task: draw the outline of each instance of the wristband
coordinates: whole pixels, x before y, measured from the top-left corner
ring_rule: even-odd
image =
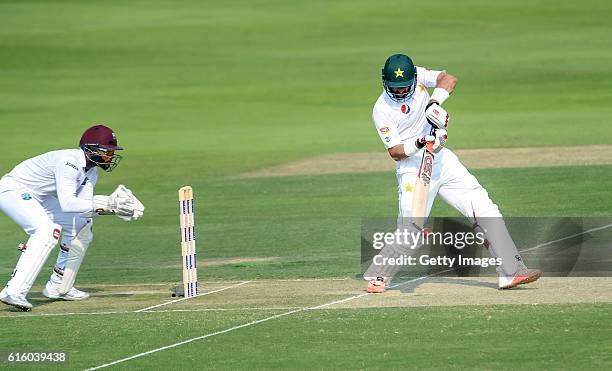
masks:
[[[420,149],[417,145],[418,141],[419,142],[418,138],[411,146],[410,143],[403,143],[404,145],[404,152],[406,156],[410,157],[416,154],[422,147],[421,145]]]
[[[439,105],[442,105],[447,98],[448,98],[450,94],[446,89],[442,88],[435,88],[430,98],[430,100],[435,101],[437,101]]]

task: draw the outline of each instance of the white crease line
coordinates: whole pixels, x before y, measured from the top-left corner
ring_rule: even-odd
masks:
[[[269,279],[251,280],[249,281],[255,283],[278,282],[307,282],[330,281],[345,281],[353,279],[349,277],[336,277],[334,278],[307,278],[285,279]],[[165,286],[178,285],[181,283],[173,282],[162,282],[158,283],[137,283],[115,284],[88,284],[90,285],[83,284],[87,287],[97,288],[120,287],[148,286]],[[201,283],[212,284],[228,283],[228,281],[200,281]],[[139,291],[133,291],[136,292],[141,292]]]
[[[278,311],[285,310],[304,309],[304,307],[272,307],[268,308],[262,307],[248,307],[246,308],[211,308],[189,309],[177,309],[163,310],[159,310],[140,312],[138,313],[163,313],[186,312],[213,312],[220,311],[218,312],[227,311]]]
[[[351,279],[353,278],[346,277],[342,278],[305,278],[289,279],[285,279],[259,280],[253,282],[309,282],[330,281],[346,281]]]
[[[372,294],[367,292],[355,296],[339,300],[332,302],[309,308],[305,308],[305,310],[315,310],[320,309],[337,304],[343,303],[349,301],[350,301]],[[389,286],[388,289],[392,289],[395,288],[430,277],[438,274],[447,272],[453,269],[449,269],[438,272],[425,276],[419,277],[392,285]]]
[[[134,313],[149,311],[149,310],[163,306],[175,303],[189,299],[191,299],[187,297],[176,299],[152,306],[137,310],[134,311]],[[244,285],[254,281],[244,281],[237,284],[211,291],[205,292],[201,294],[192,297],[190,298],[194,298],[203,296],[208,295],[219,292]]]
[[[533,250],[546,246],[565,240],[569,239],[588,233],[605,229],[612,227],[612,223],[610,224],[593,228],[585,231],[568,236],[555,240],[543,243],[527,249],[518,251],[521,253]]]
[[[86,371],[94,370],[111,366],[120,363],[161,351],[211,337],[254,325],[282,317],[301,312],[320,309],[332,305],[357,299],[367,295],[374,295],[370,293],[364,293],[357,295],[317,306],[304,308],[300,308],[268,317],[250,322],[223,330],[211,333],[162,347],[121,359],[112,362],[87,369]],[[429,277],[430,276],[424,276],[390,286],[390,288],[398,287],[409,283]]]
[[[5,315],[0,316],[0,318],[20,318],[43,317],[62,316],[85,315],[103,315],[118,314],[133,313],[133,311],[105,311],[101,312],[72,312],[50,313],[25,314]]]
[[[164,283],[160,282],[161,283],[141,283],[143,284],[136,283],[114,284],[91,284],[86,286],[89,287],[100,287],[104,288],[109,287],[124,287],[145,286],[163,286],[176,285],[179,283],[175,282],[168,282]]]
[[[193,338],[180,342],[141,353],[125,358],[114,361],[109,363],[86,369],[86,371],[94,370],[114,365],[120,363],[164,350],[176,347],[193,342],[199,340],[229,332],[235,330],[246,327],[264,322],[306,310],[307,309],[298,309],[286,312],[262,319],[250,322],[223,330],[211,333],[201,336]]]
[[[184,312],[212,312],[235,311],[276,311],[296,309],[300,309],[305,307],[244,307],[240,308],[211,308],[189,309],[171,309],[157,310],[141,311],[137,312],[129,310],[127,311],[114,311],[92,312],[78,312],[56,313],[27,314],[5,315],[0,316],[0,318],[22,318],[41,317],[64,316],[75,316],[80,315],[84,316],[95,315],[130,314],[137,313],[161,313]]]

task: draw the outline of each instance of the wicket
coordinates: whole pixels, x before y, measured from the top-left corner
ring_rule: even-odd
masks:
[[[198,295],[198,283],[196,258],[195,237],[193,189],[189,186],[185,186],[179,189],[179,207],[180,217],[181,239],[182,254],[183,278],[184,295],[187,299]]]

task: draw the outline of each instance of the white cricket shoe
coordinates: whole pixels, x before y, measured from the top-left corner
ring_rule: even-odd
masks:
[[[4,303],[15,307],[23,311],[31,311],[32,307],[32,304],[28,302],[24,294],[17,294],[9,295],[4,288],[0,293],[0,301]]]
[[[50,281],[48,281],[45,287],[42,292],[43,296],[52,299],[61,299],[69,301],[75,301],[84,300],[90,297],[89,293],[79,290],[73,287],[64,295],[60,294],[58,287],[58,284],[55,284]]]

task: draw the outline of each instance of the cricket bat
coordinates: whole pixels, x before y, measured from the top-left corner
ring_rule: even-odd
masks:
[[[424,150],[422,159],[413,191],[412,216],[412,222],[419,230],[423,229],[425,222],[426,211],[428,200],[429,187],[432,175],[434,159],[433,146],[433,142],[427,142]]]

